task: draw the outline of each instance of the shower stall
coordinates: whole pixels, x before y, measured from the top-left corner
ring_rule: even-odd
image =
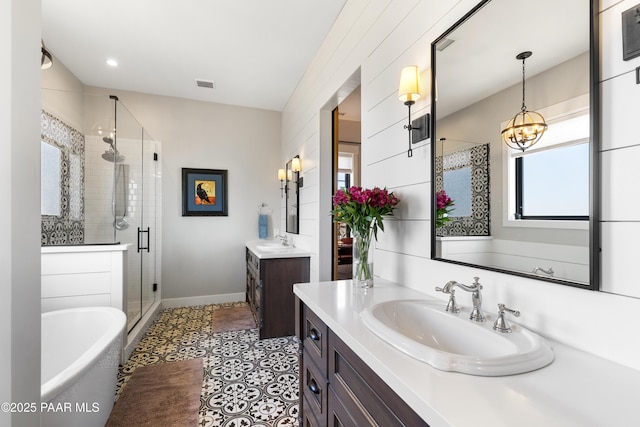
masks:
[[[56,163],[53,175],[60,172],[59,188],[59,210],[42,214],[42,245],[96,245],[127,244],[123,309],[127,317],[127,330],[131,331],[155,302],[159,281],[160,217],[161,177],[159,159],[161,146],[137,120],[118,97],[111,95],[93,95],[43,89],[42,135],[43,153],[57,150],[56,156],[42,157],[43,186],[53,187],[44,180],[48,163]],[[47,180],[51,181],[52,173],[47,172]]]

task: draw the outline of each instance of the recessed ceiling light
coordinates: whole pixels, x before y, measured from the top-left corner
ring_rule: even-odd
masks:
[[[114,59],[112,58],[110,58],[106,60],[106,64],[112,67],[116,67],[118,66],[118,62]]]

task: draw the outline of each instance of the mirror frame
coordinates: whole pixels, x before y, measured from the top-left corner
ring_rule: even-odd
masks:
[[[590,112],[590,146],[589,183],[590,187],[589,216],[589,283],[582,283],[555,278],[535,275],[529,273],[474,264],[453,260],[438,258],[436,252],[436,232],[435,221],[431,220],[431,259],[444,262],[472,267],[523,277],[591,290],[599,290],[600,286],[600,144],[601,137],[600,120],[600,95],[599,80],[600,76],[599,27],[599,0],[590,0],[589,64]],[[436,133],[436,90],[431,90],[431,219],[436,218],[436,154],[436,145],[434,141]],[[436,44],[462,25],[492,0],[483,0],[431,43],[431,88],[436,87],[437,70],[436,55]]]
[[[285,232],[293,234],[299,234],[299,184],[298,186],[299,178],[299,172],[294,172],[292,169],[292,164],[293,160],[289,160],[286,165],[285,171],[286,175],[286,183],[285,190],[286,198],[285,203],[286,207],[285,212]],[[295,223],[290,225],[290,211],[292,203],[295,205]],[[291,192],[295,192],[295,196],[292,196]],[[292,179],[289,179],[290,175]]]

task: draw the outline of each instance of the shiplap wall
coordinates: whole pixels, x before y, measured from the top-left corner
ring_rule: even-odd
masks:
[[[640,135],[637,131],[637,122],[640,115],[640,85],[636,83],[636,68],[640,66],[640,57],[627,61],[622,61],[622,45],[621,12],[637,5],[638,1],[628,0],[618,2],[603,0],[601,4],[601,24],[602,30],[601,45],[602,142],[601,146],[602,190],[601,196],[602,260],[603,290],[619,294],[640,297],[640,285],[637,280],[638,272],[635,268],[640,258],[640,194],[637,185],[640,179]]]
[[[602,81],[602,292],[595,292],[430,260],[430,141],[415,144],[413,158],[407,158],[406,108],[397,98],[397,85],[401,67],[416,63],[427,77],[430,64],[430,43],[475,5],[477,0],[408,1],[372,0],[349,0],[283,112],[281,157],[283,162],[297,154],[303,158],[304,186],[301,190],[301,233],[295,237],[296,244],[312,252],[312,280],[324,280],[328,277],[330,241],[330,110],[347,95],[354,82],[362,85],[362,177],[364,186],[387,186],[403,200],[394,219],[386,221],[384,234],[379,236],[375,254],[375,274],[438,297],[433,288],[453,279],[470,283],[472,276],[479,276],[484,286],[484,308],[493,312],[497,303],[502,302],[523,312],[520,323],[548,337],[640,370],[640,340],[637,333],[640,321],[633,313],[640,309],[640,288],[634,268],[640,255],[640,198],[634,184],[640,180],[640,142],[634,128],[640,113],[640,85],[635,84],[635,68],[640,65],[640,57],[628,62],[622,61],[620,13],[636,4],[632,1],[601,1]],[[417,116],[429,111],[429,97],[425,96],[413,108]]]

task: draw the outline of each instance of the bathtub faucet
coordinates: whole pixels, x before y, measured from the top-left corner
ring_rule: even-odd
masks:
[[[450,300],[446,310],[455,313],[459,312],[455,299],[455,287],[458,287],[463,290],[472,293],[472,302],[473,308],[470,317],[471,320],[478,322],[485,322],[485,316],[482,310],[482,298],[481,291],[483,287],[479,282],[479,278],[474,276],[474,283],[471,285],[467,285],[454,281],[447,282],[442,288],[436,287],[436,291],[440,291],[447,294],[450,294]]]

